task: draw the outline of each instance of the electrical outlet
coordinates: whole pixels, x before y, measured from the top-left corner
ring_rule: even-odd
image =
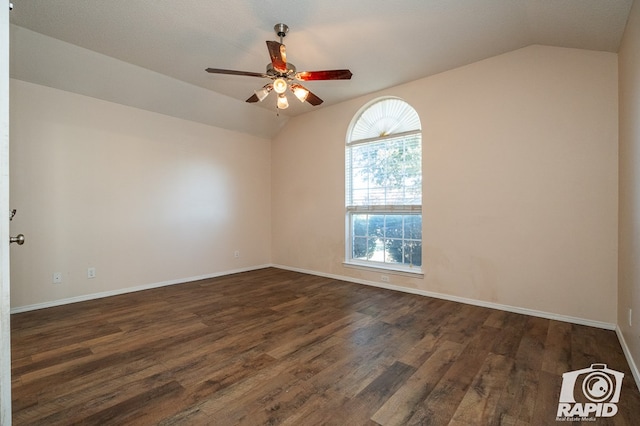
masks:
[[[62,283],[62,273],[58,272],[54,272],[52,276],[52,282],[55,284]]]
[[[382,282],[389,282],[389,276],[387,275],[381,275],[380,278]]]
[[[87,278],[90,279],[95,278],[96,276],[96,268],[94,267],[89,267],[87,271]]]
[[[633,309],[629,308],[628,313],[628,321],[630,328],[632,325],[632,310]]]
[[[235,250],[234,253],[234,258],[239,258],[240,256],[240,250]]]

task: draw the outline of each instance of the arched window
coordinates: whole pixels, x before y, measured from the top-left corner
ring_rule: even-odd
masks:
[[[422,264],[422,152],[420,120],[416,111],[402,99],[386,97],[373,101],[360,110],[353,119],[347,136],[346,147],[346,204],[347,226],[346,263],[360,265],[419,272]]]

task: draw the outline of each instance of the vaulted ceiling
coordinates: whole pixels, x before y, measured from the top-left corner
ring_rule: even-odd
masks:
[[[228,103],[243,102],[266,82],[259,78],[209,74],[204,71],[207,67],[263,72],[269,60],[265,40],[279,40],[272,28],[281,21],[291,28],[284,40],[287,49],[287,59],[300,70],[348,68],[354,73],[351,81],[311,81],[304,84],[325,101],[321,107],[315,107],[292,100],[290,108],[280,114],[292,116],[441,72],[533,44],[617,52],[632,0],[324,0],[182,0],[178,1],[158,0],[14,0],[14,8],[10,16],[12,27],[21,27],[194,86],[228,96]],[[27,66],[19,57],[11,56],[20,66],[12,67],[12,76],[33,75],[46,80],[47,61],[38,66],[33,57]],[[241,107],[266,108],[271,115],[275,110],[275,96],[271,96],[261,103]],[[117,100],[118,93],[111,93],[113,100]]]

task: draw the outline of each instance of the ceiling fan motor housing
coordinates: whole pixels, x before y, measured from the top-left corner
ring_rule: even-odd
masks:
[[[290,79],[294,78],[294,76],[296,72],[296,68],[292,63],[288,62],[287,63],[287,72],[283,73],[276,71],[271,63],[268,63],[266,67],[266,74],[270,76],[286,78],[290,78]]]

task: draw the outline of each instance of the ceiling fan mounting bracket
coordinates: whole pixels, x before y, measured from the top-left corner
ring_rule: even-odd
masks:
[[[282,44],[282,39],[285,37],[289,30],[289,28],[286,24],[280,23],[279,23],[274,26],[274,30],[276,34],[280,37],[281,41],[280,41]]]

